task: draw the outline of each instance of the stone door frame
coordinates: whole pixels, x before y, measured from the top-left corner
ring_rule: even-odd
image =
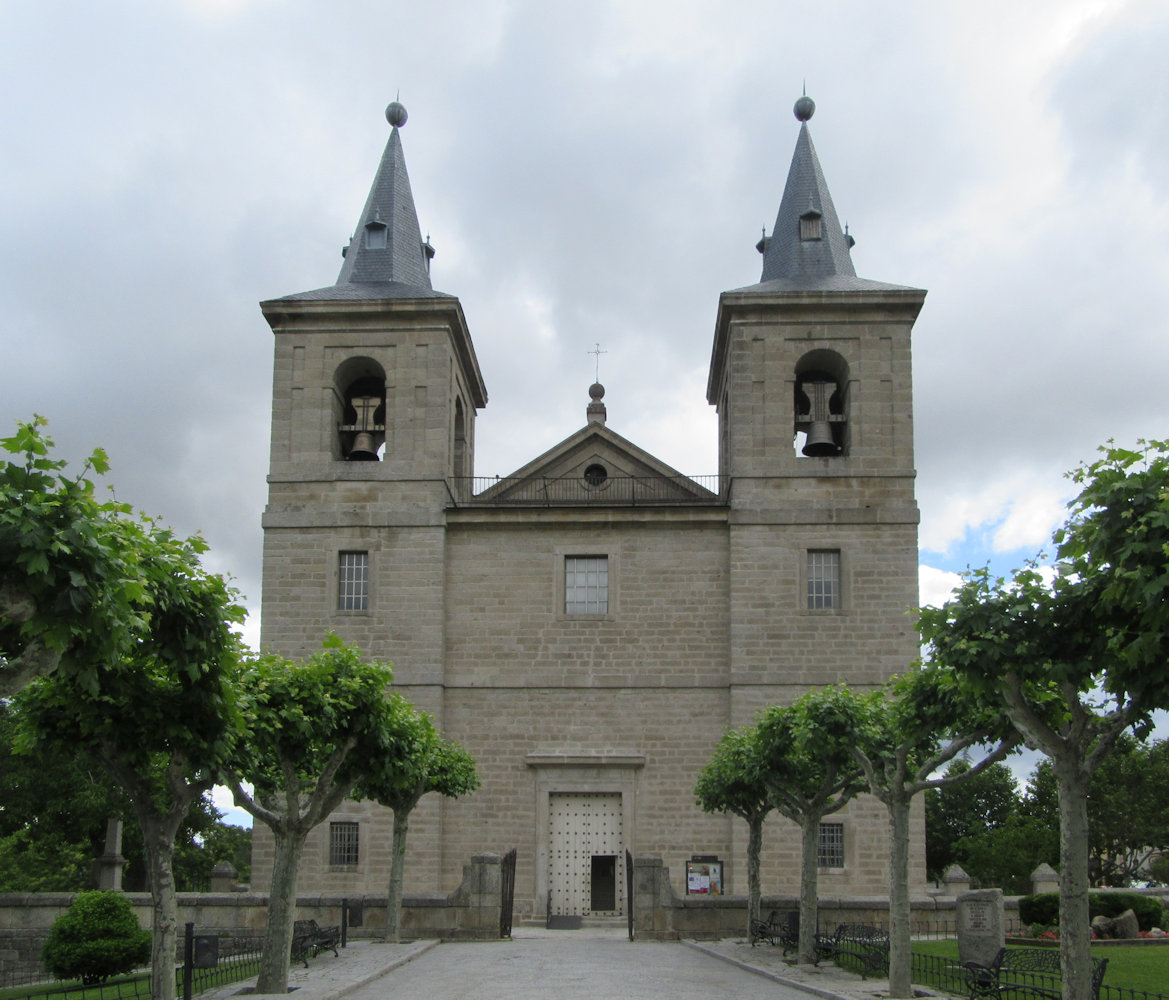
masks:
[[[549,891],[551,794],[600,793],[621,796],[622,831],[625,842],[621,849],[636,854],[636,803],[640,771],[645,767],[645,755],[587,754],[529,754],[525,760],[533,775],[534,814],[536,827],[533,914],[546,917]]]

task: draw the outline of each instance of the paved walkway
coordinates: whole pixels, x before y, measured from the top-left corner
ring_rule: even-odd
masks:
[[[400,998],[431,1000],[460,1000],[464,998],[505,997],[509,1000],[580,1000],[607,997],[617,1000],[708,1000],[712,997],[740,1000],[764,998],[771,1000],[874,1000],[888,996],[888,980],[860,978],[826,963],[820,968],[792,967],[783,962],[779,950],[769,946],[750,947],[745,940],[727,939],[715,942],[628,942],[624,926],[607,925],[570,930],[549,930],[534,926],[516,926],[511,941],[444,943],[425,941],[396,945],[362,941],[350,942],[337,959],[327,952],[311,960],[308,969],[294,965],[290,981],[296,1000],[394,1000]],[[238,996],[249,983],[239,983],[204,995],[204,1000],[223,1000]]]

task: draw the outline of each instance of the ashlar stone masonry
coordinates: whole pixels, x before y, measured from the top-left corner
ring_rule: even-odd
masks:
[[[775,227],[758,245],[765,261],[760,281],[718,297],[707,397],[719,415],[719,469],[704,481],[685,477],[607,426],[603,386],[591,387],[584,426],[504,480],[474,480],[475,418],[488,396],[460,300],[430,287],[430,245],[421,239],[401,146],[404,109],[391,105],[391,136],[336,284],[262,303],[275,343],[269,503],[264,516],[263,644],[293,658],[310,654],[329,630],[394,664],[396,685],[478,760],[483,787],[460,801],[424,800],[411,823],[406,891],[438,893],[456,886],[466,857],[518,848],[516,899],[519,914],[543,915],[548,907],[624,913],[626,852],[663,858],[679,895],[685,892],[684,861],[693,854],[719,856],[729,892],[745,892],[745,824],[695,807],[693,784],[724,730],[820,685],[845,682],[862,691],[909,667],[917,650],[908,610],[917,605],[917,512],[914,484],[910,335],[925,292],[857,277],[808,131],[809,102],[801,100],[796,146]],[[390,814],[366,803],[346,804],[309,839],[300,887],[304,893],[381,894],[388,881]],[[861,796],[825,830],[824,895],[884,893],[888,867],[885,810]],[[794,826],[776,819],[765,830],[764,890],[791,893],[799,883],[799,839]],[[260,827],[253,860],[257,889],[270,877],[271,842]],[[921,817],[916,816],[913,875],[924,885]]]

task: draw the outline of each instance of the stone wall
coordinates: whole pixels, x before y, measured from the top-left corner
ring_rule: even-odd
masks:
[[[409,895],[403,899],[402,936],[408,939],[487,940],[498,938],[500,919],[500,856],[480,853],[464,866],[462,881],[458,888],[446,896]],[[0,985],[8,975],[40,969],[40,951],[54,921],[68,908],[75,895],[71,893],[47,893],[39,894],[0,894]],[[259,893],[179,893],[179,925],[193,922],[197,933],[263,934],[267,917],[267,896]],[[316,920],[322,926],[340,925],[344,898],[362,910],[361,926],[349,927],[348,936],[354,939],[377,939],[384,936],[386,921],[386,896],[301,896],[297,903],[297,918]],[[147,893],[126,893],[142,927],[150,928],[151,900]]]
[[[747,936],[747,896],[737,895],[688,897],[677,894],[672,887],[669,870],[658,857],[644,856],[634,860],[634,921],[636,938],[642,940],[707,939]],[[833,897],[821,895],[818,905],[818,922],[820,931],[829,932],[840,923],[861,923],[887,929],[889,925],[888,898],[879,896],[851,897]],[[921,896],[911,899],[911,935],[923,937],[956,937],[956,900],[952,897]],[[785,895],[763,895],[760,914],[765,918],[771,910],[798,911],[798,894]],[[1017,915],[1017,898],[1004,901],[1009,916]]]

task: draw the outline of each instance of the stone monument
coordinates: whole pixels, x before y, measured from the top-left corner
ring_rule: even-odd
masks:
[[[959,962],[973,962],[988,966],[992,964],[998,952],[1005,944],[1003,894],[1001,889],[987,889],[962,893],[957,899]]]

